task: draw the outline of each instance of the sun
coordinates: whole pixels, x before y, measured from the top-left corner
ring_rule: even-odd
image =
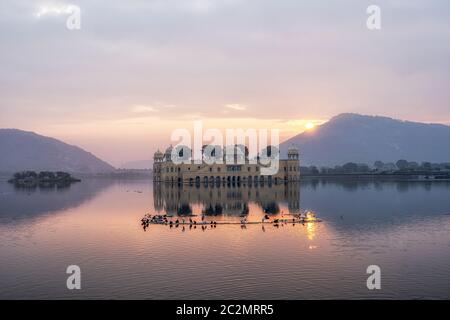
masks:
[[[305,125],[306,130],[309,130],[314,128],[315,126],[316,125],[312,122],[307,122]]]

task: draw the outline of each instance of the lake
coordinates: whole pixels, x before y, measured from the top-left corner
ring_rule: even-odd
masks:
[[[118,181],[103,179],[86,179],[79,183],[61,189],[19,189],[0,180],[0,299],[80,299],[332,299],[336,298],[347,299],[450,299],[450,182],[331,180],[304,180],[298,184],[253,186],[178,186],[156,185],[146,180]],[[203,211],[206,221],[239,222],[245,215],[249,221],[259,221],[266,213],[273,219],[290,217],[306,210],[314,211],[323,222],[318,223],[267,225],[256,224],[243,227],[238,224],[219,225],[202,231],[202,227],[151,225],[144,231],[139,220],[147,213],[169,214],[188,221],[190,214],[200,221]],[[66,286],[66,267],[77,264],[81,269],[82,290],[68,290]],[[381,269],[381,290],[367,290],[368,265],[378,265]]]

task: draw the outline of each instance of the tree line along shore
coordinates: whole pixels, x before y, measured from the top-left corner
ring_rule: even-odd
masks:
[[[43,171],[39,172],[33,171],[24,171],[20,172],[16,172],[11,179],[8,180],[8,182],[14,184],[15,186],[22,187],[46,186],[61,185],[66,185],[77,182],[82,181],[79,179],[74,177],[69,173],[61,171],[51,172],[53,171]]]
[[[301,176],[378,176],[382,177],[391,176],[401,176],[405,177],[410,176],[418,176],[431,179],[450,179],[450,163],[439,163],[423,162],[419,164],[418,162],[401,159],[394,163],[392,162],[385,163],[381,161],[375,161],[373,165],[370,165],[363,163],[350,162],[332,167],[302,166],[300,168]]]

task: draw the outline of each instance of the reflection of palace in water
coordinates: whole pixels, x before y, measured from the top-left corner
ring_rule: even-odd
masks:
[[[298,183],[266,184],[262,183],[258,184],[210,184],[182,185],[162,183],[155,182],[153,190],[155,211],[176,215],[188,215],[192,214],[219,215],[223,214],[232,215],[245,215],[249,213],[249,207],[252,203],[261,208],[261,211],[267,214],[276,214],[280,213],[280,204],[284,204],[288,209],[289,213],[296,213],[300,212],[300,192]],[[194,206],[201,206],[201,212],[194,212]]]

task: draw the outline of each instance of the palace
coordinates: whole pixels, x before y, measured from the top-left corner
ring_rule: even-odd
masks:
[[[299,163],[299,153],[296,148],[290,147],[288,151],[288,159],[279,160],[279,166],[277,172],[272,175],[265,175],[261,173],[262,164],[258,163],[256,164],[249,161],[247,147],[241,156],[241,161],[236,161],[232,164],[227,160],[226,149],[224,147],[223,156],[223,163],[208,164],[202,160],[201,164],[187,163],[175,164],[172,160],[172,155],[173,149],[171,145],[164,154],[158,150],[154,155],[153,174],[153,178],[155,182],[165,182],[182,184],[205,183],[223,184],[224,183],[243,183],[254,184],[267,182],[277,184],[282,182],[297,181],[300,179]],[[234,161],[239,157],[239,152],[233,153]]]

